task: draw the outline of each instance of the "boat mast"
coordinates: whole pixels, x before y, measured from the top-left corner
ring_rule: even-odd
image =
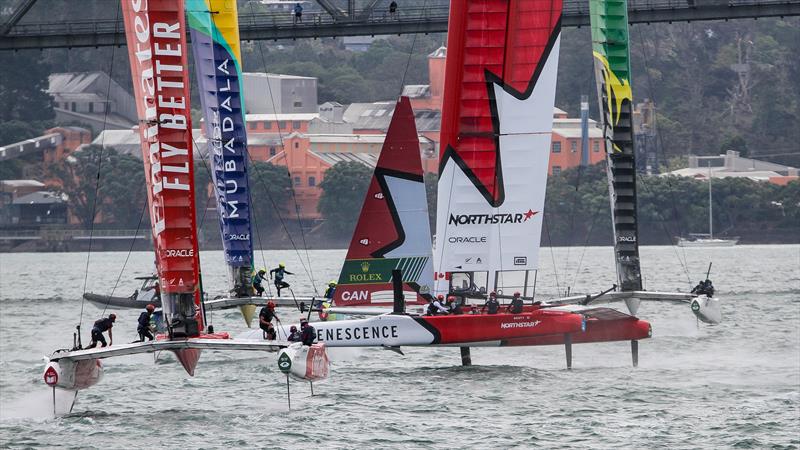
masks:
[[[632,104],[627,9],[627,0],[590,0],[590,16],[598,99],[602,113],[601,117],[607,161],[607,169],[615,245],[615,255],[619,285],[622,291],[642,290],[638,244],[638,231],[635,152],[633,138]]]
[[[712,176],[711,163],[709,160],[708,171],[708,188],[709,210],[709,239],[713,239],[713,214],[712,191]]]

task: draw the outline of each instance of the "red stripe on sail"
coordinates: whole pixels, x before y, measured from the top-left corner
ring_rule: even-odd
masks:
[[[145,2],[134,0],[122,0],[122,6],[138,116],[143,158],[146,174],[149,207],[161,293],[195,293],[196,302],[199,306],[199,261],[195,225],[191,120],[189,98],[189,77],[186,69],[188,48],[185,35],[186,29],[183,1],[167,0],[152,0]]]

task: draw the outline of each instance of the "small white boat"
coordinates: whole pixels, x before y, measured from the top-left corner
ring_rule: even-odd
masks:
[[[729,247],[734,246],[738,243],[739,239],[738,237],[725,238],[713,237],[709,234],[690,234],[688,238],[684,238],[682,237],[678,239],[677,245],[681,247]]]

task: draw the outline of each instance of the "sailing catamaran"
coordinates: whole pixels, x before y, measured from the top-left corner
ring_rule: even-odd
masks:
[[[147,4],[136,0],[122,0],[122,6],[138,115],[140,119],[140,134],[145,168],[149,208],[163,311],[167,332],[155,341],[84,350],[79,347],[66,351],[58,351],[51,355],[43,377],[49,386],[74,390],[83,389],[98,382],[102,374],[101,358],[168,350],[173,351],[189,375],[193,375],[203,349],[281,351],[291,345],[287,342],[246,342],[230,339],[228,333],[215,333],[206,323],[202,299],[202,288],[195,220],[189,81],[187,66],[184,2],[180,0],[150,0]],[[314,380],[327,377],[328,361],[324,344],[316,344],[310,348],[289,350],[286,357],[298,361],[291,373],[302,379]],[[232,2],[222,0],[209,0],[192,5],[207,11],[221,11]],[[229,204],[233,197],[226,197]]]

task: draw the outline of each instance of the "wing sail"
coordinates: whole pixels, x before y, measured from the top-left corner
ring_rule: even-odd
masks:
[[[642,289],[638,243],[638,229],[636,205],[636,171],[632,116],[632,103],[627,8],[627,0],[590,0],[590,18],[598,101],[602,112],[601,119],[604,134],[615,245],[616,265],[621,291],[634,291]]]
[[[407,304],[425,303],[423,297],[431,291],[433,279],[433,271],[430,230],[418,135],[409,99],[401,97],[397,104],[352,238],[335,293],[334,302],[337,306],[357,306],[383,304],[392,305],[392,269],[402,269]]]
[[[228,265],[233,294],[239,296],[253,296],[250,282],[253,250],[251,235],[250,206],[251,202],[248,181],[248,157],[244,102],[242,94],[242,71],[236,2],[225,0],[188,0],[187,9],[197,81],[200,89],[200,99],[203,112],[205,133],[208,139],[212,166],[213,183],[226,262]]]
[[[533,269],[537,267],[553,117],[560,36],[561,0],[453,0],[451,4],[448,38],[448,51],[442,122],[438,193],[436,262],[437,292],[447,291],[440,284],[447,272],[487,272],[492,276],[501,271]]]
[[[192,126],[187,65],[184,5],[182,1],[154,0],[143,2],[136,0],[122,0],[123,12],[139,126],[146,177],[149,209],[164,313],[176,335],[197,336],[203,328],[203,320],[200,304],[200,279],[194,203]]]

